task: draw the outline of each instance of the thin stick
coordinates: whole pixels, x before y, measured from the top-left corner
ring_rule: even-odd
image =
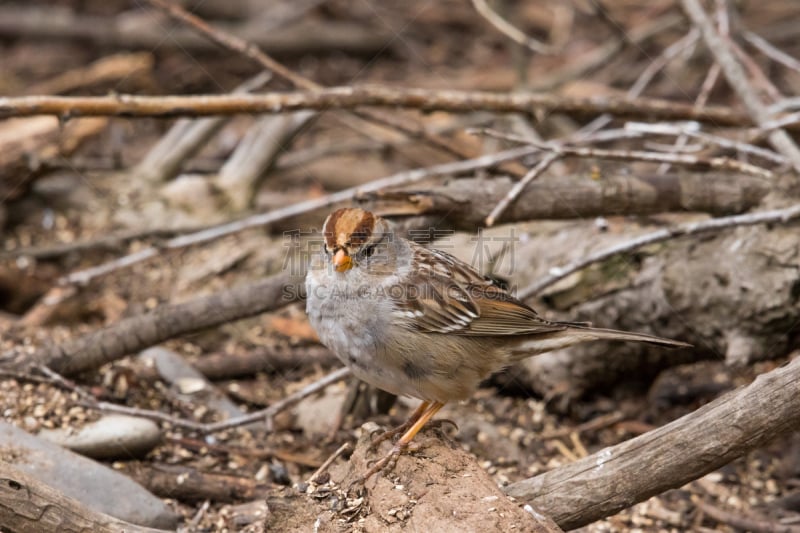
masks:
[[[97,401],[95,397],[71,381],[43,365],[35,367],[54,383],[61,387],[74,392],[79,395],[81,405],[104,412],[109,412],[144,418],[169,424],[176,428],[180,428],[207,434],[266,420],[268,424],[275,415],[328,386],[344,379],[350,375],[350,370],[345,367],[332,372],[292,394],[286,397],[267,408],[241,416],[213,423],[201,423],[176,417],[157,411],[136,408],[105,402]]]
[[[766,56],[790,69],[800,72],[800,60],[799,60],[777,48],[762,37],[753,32],[747,31],[743,33],[743,37],[752,45]]]
[[[522,31],[511,24],[491,9],[486,0],[472,0],[472,3],[477,12],[499,31],[512,40],[536,53],[548,55],[556,53],[558,48],[542,43],[526,34]]]
[[[699,222],[691,222],[661,229],[599,251],[560,267],[555,267],[550,270],[548,275],[521,290],[516,296],[521,299],[526,299],[538,293],[562,279],[594,263],[602,261],[619,254],[626,253],[638,248],[678,237],[691,235],[705,232],[718,231],[729,228],[775,222],[784,224],[800,217],[800,203],[788,208],[775,210],[765,211],[712,219]]]
[[[643,70],[635,82],[627,92],[628,98],[635,98],[641,95],[657,74],[661,71],[674,59],[696,45],[700,37],[700,33],[697,29],[693,28],[684,36],[669,46],[653,61]]]
[[[620,117],[651,117],[658,120],[693,120],[712,123],[718,126],[732,126],[755,125],[754,120],[746,114],[725,106],[708,106],[695,110],[693,105],[668,100],[651,98],[624,99],[620,98],[573,98],[547,93],[500,93],[485,91],[439,90],[416,88],[401,88],[370,85],[334,87],[312,91],[274,92],[255,94],[192,95],[176,96],[144,96],[124,94],[100,96],[29,96],[0,98],[0,118],[42,115],[55,115],[65,119],[80,116],[171,117],[256,113],[281,113],[300,110],[318,110],[351,109],[367,106],[467,113],[482,111],[509,113],[555,112],[576,115],[597,115],[605,113]]]
[[[299,402],[303,399],[323,389],[332,384],[340,381],[351,375],[350,368],[344,367],[330,373],[296,392],[277,402],[268,408],[253,412],[244,416],[205,425],[203,432],[208,433],[220,431],[262,420],[270,420],[278,413],[290,407]]]
[[[551,153],[546,155],[520,180],[516,183],[500,201],[486,218],[484,223],[487,227],[491,227],[513,201],[521,194],[528,184],[537,178],[557,160],[562,156],[556,153]]]
[[[721,71],[718,63],[713,63],[706,75],[694,103],[694,108],[699,108],[705,106],[711,93],[719,78]],[[728,12],[725,8],[717,10],[717,23],[720,29],[720,34],[725,37],[729,37],[730,24]],[[679,136],[674,143],[676,148],[682,147],[688,142],[688,138],[685,134]],[[670,170],[671,165],[667,163],[662,163],[656,171],[660,174],[665,174]]]
[[[710,94],[718,80],[721,70],[718,64],[714,63],[709,70],[698,94],[695,100],[695,108],[699,108],[705,105],[709,98]],[[681,147],[686,144],[688,137],[688,133],[684,132],[675,140],[675,147]],[[664,163],[658,167],[658,174],[666,174],[672,166],[668,163]]]
[[[676,125],[668,124],[654,124],[634,122],[625,123],[625,128],[633,131],[651,134],[672,135],[699,139],[726,149],[730,149],[756,156],[778,164],[788,164],[788,160],[778,153],[754,145],[699,131],[695,126],[700,126],[695,123],[680,124]]]
[[[330,467],[333,462],[345,452],[350,450],[351,444],[348,442],[340,446],[333,454],[329,456],[317,470],[308,478],[307,483],[316,483],[320,476]]]
[[[563,157],[568,156],[617,160],[653,162],[666,162],[672,164],[693,167],[730,170],[765,178],[771,178],[773,174],[769,170],[747,163],[724,157],[705,158],[689,154],[652,152],[648,151],[603,149],[591,147],[572,146],[558,142],[551,142],[541,143],[530,139],[515,137],[530,145],[553,153]],[[497,134],[496,130],[484,129],[479,131]],[[512,134],[505,136],[510,139],[515,138]]]
[[[797,384],[800,377],[800,359],[796,358],[787,364],[759,376],[747,386],[723,396],[668,424],[616,445],[604,448],[589,456],[539,475],[504,487],[503,491],[523,503],[528,503],[552,519],[565,530],[576,529],[670,489],[680,487],[796,429],[800,419],[800,397],[797,393]]]
[[[378,191],[382,189],[413,183],[429,178],[444,175],[461,173],[489,167],[535,153],[539,149],[534,147],[521,147],[468,160],[448,163],[402,172],[359,186],[346,189],[318,198],[308,200],[283,208],[255,215],[170,239],[158,246],[145,248],[139,251],[99,265],[70,273],[59,280],[60,284],[85,284],[97,277],[138,263],[154,257],[164,250],[173,250],[210,241],[251,228],[270,224],[319,209],[328,208],[336,204],[347,201],[366,193]]]

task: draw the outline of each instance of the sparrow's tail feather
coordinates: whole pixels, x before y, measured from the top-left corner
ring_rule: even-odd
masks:
[[[528,335],[525,340],[513,350],[512,358],[521,359],[542,353],[571,346],[576,344],[599,340],[606,340],[640,342],[667,348],[690,348],[691,344],[646,334],[592,327],[581,323],[564,323],[567,327],[563,330],[539,334]]]

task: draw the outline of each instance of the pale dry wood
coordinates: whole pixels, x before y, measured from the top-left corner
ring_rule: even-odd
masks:
[[[277,158],[291,142],[294,136],[300,132],[318,114],[310,111],[300,111],[284,115],[260,117],[250,128],[212,181],[214,190],[224,197],[225,207],[240,212],[249,206],[264,176],[274,164]]]
[[[27,94],[54,94],[81,89],[104,83],[125,81],[138,78],[152,71],[155,61],[153,55],[149,52],[135,52],[133,53],[119,53],[101,58],[84,67],[73,69],[59,74],[54,77],[35,84],[26,88]]]
[[[82,504],[5,462],[0,461],[0,523],[4,529],[18,533],[38,533],[50,531],[70,532],[127,533],[160,533],[164,531],[135,525],[89,509]]]
[[[558,51],[556,47],[542,43],[526,34],[503,18],[491,8],[486,0],[472,0],[472,3],[478,13],[482,16],[494,27],[513,41],[528,48],[535,53],[544,54],[552,54]]]
[[[698,0],[680,0],[683,8],[693,25],[699,29],[706,45],[715,58],[732,89],[736,92],[753,120],[760,126],[773,119],[767,107],[762,101],[756,89],[752,86],[750,78],[734,55],[729,42],[722,38],[717,31]],[[792,162],[795,171],[800,172],[800,149],[784,129],[774,129],[768,135],[769,143],[779,152]]]
[[[763,446],[782,435],[796,429],[800,423],[800,395],[797,390],[800,379],[800,358],[796,358],[788,364],[758,377],[750,385],[724,396],[673,422],[620,444],[603,449],[589,456],[541,475],[512,484],[504,489],[507,494],[533,505],[565,529],[574,529],[618,512],[652,496],[682,485],[715,470],[754,449]]]
[[[430,167],[401,172],[363,185],[349,188],[321,197],[313,198],[282,208],[213,226],[167,240],[158,247],[148,247],[104,264],[73,272],[63,277],[59,282],[65,284],[85,284],[95,278],[152,258],[169,249],[178,249],[207,242],[252,228],[276,223],[315,211],[329,208],[340,203],[350,201],[364,193],[417,182],[437,176],[462,173],[493,166],[529,155],[537,149],[523,147],[478,157],[474,159],[443,164]]]
[[[167,133],[149,151],[131,172],[132,176],[144,178],[146,182],[159,182],[168,180],[176,175],[185,161],[199,151],[219,130],[227,121],[227,117],[209,117],[195,120],[182,119],[175,122]],[[233,89],[232,93],[248,93],[256,90],[264,85],[271,79],[271,75],[267,73],[260,73]]]

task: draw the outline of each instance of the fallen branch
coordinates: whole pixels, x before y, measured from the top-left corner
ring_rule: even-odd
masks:
[[[92,97],[38,96],[0,97],[0,118],[39,115],[55,115],[64,118],[83,116],[167,117],[254,113],[280,113],[303,110],[317,110],[352,109],[367,106],[414,109],[428,112],[443,111],[458,113],[473,113],[477,111],[489,111],[499,113],[562,113],[574,115],[597,115],[606,113],[619,117],[633,117],[672,121],[689,120],[712,123],[717,126],[751,126],[756,125],[749,116],[733,109],[719,106],[707,106],[697,109],[692,105],[667,100],[643,98],[634,99],[604,98],[580,99],[540,93],[497,93],[482,91],[436,90],[416,88],[399,88],[369,85],[356,87],[334,87],[311,91],[213,95],[171,96],[139,96],[126,94]]]
[[[35,360],[48,366],[60,374],[71,375],[95,368],[129,354],[140,351],[170,338],[247,317],[278,308],[298,299],[301,295],[302,281],[287,274],[279,274],[254,283],[247,284],[210,295],[198,297],[182,303],[163,305],[149,313],[124,319],[112,325],[67,342],[59,346],[40,348],[33,356]]]
[[[195,503],[207,500],[214,502],[229,502],[244,501],[265,497],[268,492],[268,485],[258,482],[252,478],[212,472],[205,472],[186,466],[163,464],[147,464],[139,463],[125,469],[125,473],[155,495],[176,500],[185,503]]]
[[[621,215],[645,215],[658,213],[691,211],[721,214],[739,213],[757,206],[768,191],[768,181],[738,174],[734,179],[731,175],[711,173],[672,173],[664,175],[607,175],[596,181],[584,176],[565,176],[554,179],[542,179],[527,186],[516,201],[509,205],[497,222],[507,223],[548,219],[569,219]],[[482,227],[493,206],[506,196],[517,184],[506,178],[487,180],[478,178],[453,179],[445,184],[426,188],[384,192],[366,196],[368,208],[387,216],[421,215],[434,216],[437,229],[453,229],[469,231]],[[406,220],[406,227],[425,225],[425,221]]]
[[[800,423],[800,397],[797,393],[797,384],[800,380],[800,357],[788,364],[758,377],[748,386],[724,396],[673,422],[642,435],[541,475],[512,484],[504,489],[506,493],[520,500],[528,502],[565,529],[574,529],[615,513],[661,492],[681,486],[708,473],[798,427]]]
[[[38,533],[44,531],[92,531],[102,533],[117,533],[121,531],[133,533],[163,533],[163,530],[149,528],[132,524],[93,510],[29,475],[13,467],[8,462],[0,461],[0,523],[10,531],[21,533]]]

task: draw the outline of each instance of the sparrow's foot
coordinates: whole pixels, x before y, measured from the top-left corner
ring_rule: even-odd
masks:
[[[403,434],[409,430],[419,419],[430,406],[430,402],[422,402],[412,414],[404,423],[373,438],[368,450],[372,451],[376,450],[379,444],[387,440],[392,439],[399,434]]]
[[[368,463],[372,465],[366,473],[351,484],[351,488],[358,485],[363,485],[370,477],[379,472],[384,471],[391,471],[394,467],[400,454],[404,452],[408,447],[408,445],[403,446],[395,445],[386,456],[378,460]]]

